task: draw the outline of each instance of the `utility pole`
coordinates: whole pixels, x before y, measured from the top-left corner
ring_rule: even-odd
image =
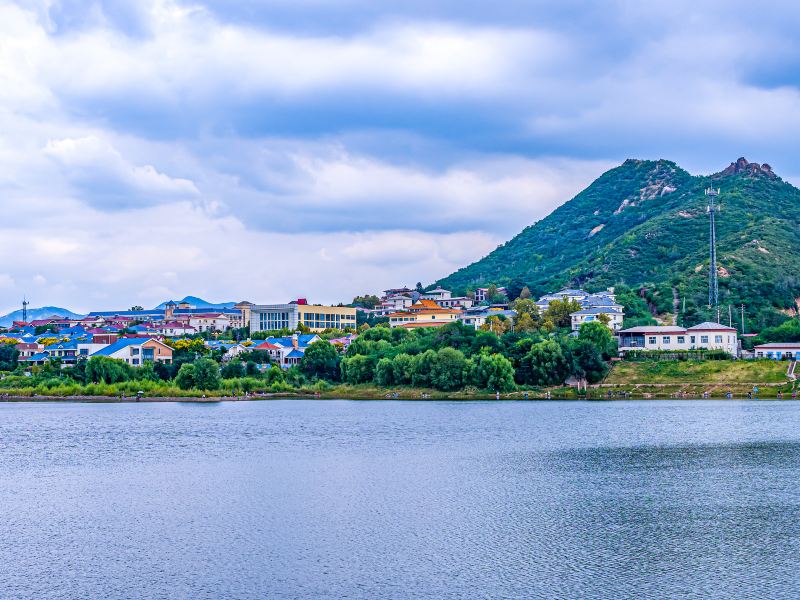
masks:
[[[732,327],[732,305],[729,304],[729,327]]]
[[[741,333],[744,334],[745,332],[745,324],[744,311],[745,307],[743,303],[741,306]]]
[[[709,225],[709,251],[710,255],[709,274],[709,291],[708,302],[709,308],[714,307],[718,307],[718,280],[717,265],[715,215],[719,210],[719,206],[715,204],[715,200],[720,193],[720,189],[707,188],[704,193],[709,199],[709,203],[707,209],[710,218]]]

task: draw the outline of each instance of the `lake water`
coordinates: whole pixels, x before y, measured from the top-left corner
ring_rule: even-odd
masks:
[[[542,402],[375,402],[295,400],[212,404],[0,404],[0,598],[727,598],[800,596],[800,403],[717,401]]]

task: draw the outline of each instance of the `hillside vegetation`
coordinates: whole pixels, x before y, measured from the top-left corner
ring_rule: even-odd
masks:
[[[519,286],[527,285],[534,294],[556,291],[563,286],[582,286],[592,291],[623,284],[646,303],[652,314],[672,313],[677,297],[680,323],[689,325],[715,317],[707,310],[709,225],[704,190],[712,186],[720,189],[721,212],[717,220],[720,302],[727,320],[727,305],[746,305],[747,331],[778,324],[797,311],[800,296],[800,277],[797,266],[800,255],[800,191],[774,174],[770,167],[740,159],[725,170],[710,176],[693,176],[670,161],[629,160],[602,175],[584,191],[483,258],[436,283],[459,292],[490,283]]]

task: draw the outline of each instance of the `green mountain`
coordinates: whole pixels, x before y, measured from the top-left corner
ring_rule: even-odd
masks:
[[[694,176],[669,161],[629,160],[602,175],[581,193],[483,258],[436,283],[460,292],[492,283],[517,289],[526,284],[534,294],[556,291],[563,286],[582,286],[591,292],[614,286],[634,297],[645,300],[653,315],[676,312],[679,321],[688,324],[717,315],[708,310],[709,226],[705,188],[719,188],[721,211],[717,216],[717,244],[720,299],[724,322],[728,317],[728,306],[745,305],[747,330],[751,330],[785,321],[787,314],[796,314],[800,301],[800,191],[774,174],[769,164],[760,165],[741,158],[721,172],[708,176]]]

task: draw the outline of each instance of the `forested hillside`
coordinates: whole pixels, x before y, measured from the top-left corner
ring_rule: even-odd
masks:
[[[774,174],[768,164],[750,163],[743,158],[711,176],[693,176],[670,161],[629,160],[602,175],[585,190],[540,221],[531,226],[481,260],[437,282],[459,292],[490,283],[515,287],[526,285],[536,294],[555,291],[561,286],[582,286],[592,291],[623,283],[647,303],[654,314],[671,314],[677,304],[679,321],[690,325],[713,316],[707,309],[709,224],[704,190],[709,187],[720,188],[721,212],[717,218],[718,270],[723,320],[727,320],[728,306],[746,305],[747,329],[775,325],[797,311],[800,294],[800,191]]]

